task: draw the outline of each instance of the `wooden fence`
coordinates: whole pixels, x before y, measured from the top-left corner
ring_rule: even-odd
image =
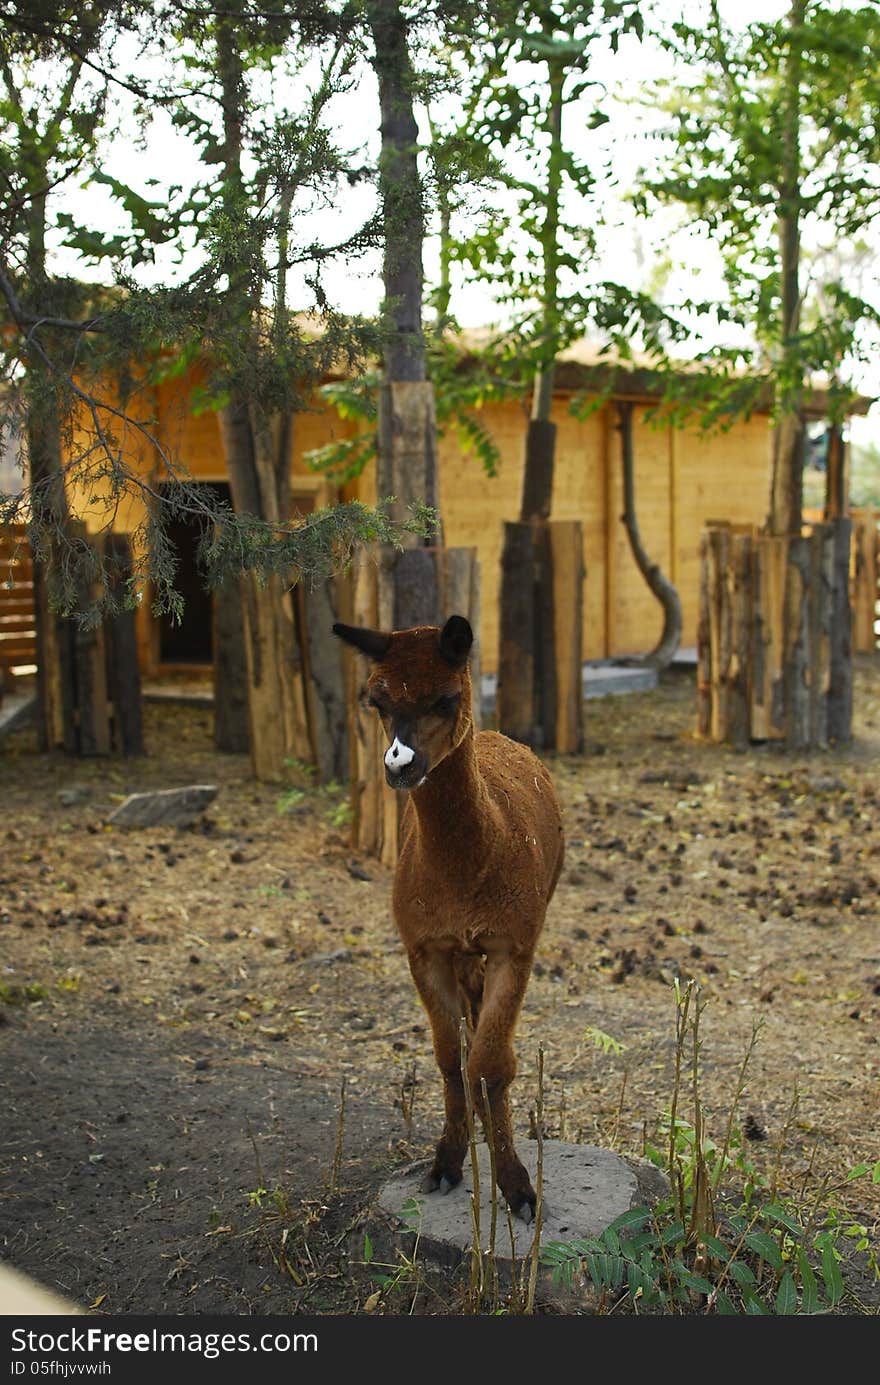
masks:
[[[36,632],[33,569],[25,524],[16,524],[0,530],[0,698],[12,667],[36,664]]]
[[[853,625],[852,629],[853,651],[857,653],[873,653],[880,645],[880,510],[872,507],[856,507],[849,512],[852,523],[852,542],[850,560],[850,595]],[[804,512],[805,522],[811,524],[821,523],[824,515],[820,509],[809,509]]]
[[[698,635],[698,734],[743,748],[751,741],[777,740],[792,748],[819,747],[849,739],[852,706],[850,574],[852,523],[848,517],[805,527],[801,534],[776,537],[750,527],[713,524],[703,531],[701,543],[701,596]]]

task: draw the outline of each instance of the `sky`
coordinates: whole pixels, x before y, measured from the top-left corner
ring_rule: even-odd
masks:
[[[614,119],[599,131],[589,132],[576,110],[568,115],[566,136],[576,154],[598,169],[613,159],[615,178],[603,187],[600,198],[610,228],[600,237],[600,275],[637,288],[647,283],[676,221],[671,213],[638,220],[625,198],[640,168],[658,157],[651,136],[661,117],[641,100],[651,80],[660,74],[675,75],[671,63],[654,42],[625,37],[616,56],[609,52],[595,62],[597,75],[608,89]],[[194,150],[164,114],[155,120],[144,145],[124,131],[107,152],[105,171],[137,186],[152,199],[160,199],[163,187],[172,182],[190,183],[198,174]],[[346,312],[374,313],[382,297],[380,258],[377,251],[353,265],[339,264],[327,272],[325,286],[332,301]],[[696,277],[705,296],[721,292],[719,265],[707,236],[686,231],[673,238],[670,247],[683,264],[669,277],[668,294],[690,290]],[[364,186],[346,189],[343,203],[315,210],[301,223],[301,232],[338,238],[341,228],[353,229],[372,210],[374,190]],[[363,139],[364,110],[376,111],[376,93],[369,74],[345,96],[335,102],[333,122],[342,144],[356,149]],[[485,326],[498,321],[498,310],[487,287],[473,284],[455,290],[451,309],[463,328]],[[120,215],[106,191],[93,186],[65,193],[65,208],[110,230]],[[776,0],[720,0],[721,15],[734,24],[783,15],[789,6]],[[880,410],[877,406],[869,419],[852,421],[852,440],[880,442]],[[196,266],[191,256],[176,266],[166,252],[146,278],[157,282]],[[880,396],[880,367],[860,371],[853,381],[865,394]],[[436,276],[437,244],[430,237],[424,250],[428,277]],[[83,266],[66,252],[57,261],[61,272],[83,273]],[[696,15],[702,7],[698,0],[687,0],[686,9]],[[429,138],[424,117],[420,112],[422,140]],[[266,88],[267,108],[272,106],[273,92]],[[298,286],[293,275],[291,285],[295,304]],[[442,107],[434,115],[443,119]]]

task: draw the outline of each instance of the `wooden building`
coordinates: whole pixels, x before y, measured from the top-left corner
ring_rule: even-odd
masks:
[[[583,607],[583,646],[586,659],[634,656],[652,649],[661,634],[662,614],[632,559],[621,517],[623,505],[621,447],[615,399],[632,400],[638,518],[645,548],[678,589],[683,607],[683,646],[695,645],[699,597],[700,533],[708,520],[726,520],[737,525],[759,525],[764,521],[770,492],[771,426],[768,409],[709,437],[653,419],[657,403],[650,376],[645,370],[620,371],[615,392],[584,419],[571,414],[571,401],[607,387],[607,369],[576,348],[558,366],[553,416],[558,428],[553,517],[582,521],[586,578]],[[453,426],[439,439],[440,493],[446,545],[476,547],[481,565],[482,603],[481,654],[484,673],[496,670],[502,521],[518,518],[527,412],[523,401],[487,403],[480,418],[498,445],[502,459],[497,477],[486,477],[475,454],[464,451]],[[155,417],[157,435],[169,453],[184,464],[194,479],[228,493],[228,480],[217,416],[208,409],[196,412],[190,405],[201,376],[197,367],[181,378],[165,380],[140,407],[142,415]],[[192,560],[194,533],[183,523],[172,532],[181,558],[178,580],[187,605],[181,626],[153,618],[145,601],[140,613],[139,636],[144,670],[211,662],[211,597],[203,591]],[[319,397],[311,410],[296,415],[291,462],[293,503],[302,513],[340,498],[376,501],[374,465],[340,491],[308,467],[307,453],[332,441],[351,436],[359,424],[341,418]],[[133,530],[143,518],[142,501],[134,500],[117,514],[116,527]],[[817,390],[809,398],[808,417],[819,422],[825,417],[826,397]],[[870,401],[859,400],[856,409],[864,413]]]

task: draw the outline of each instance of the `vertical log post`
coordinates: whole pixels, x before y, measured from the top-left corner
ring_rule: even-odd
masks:
[[[732,535],[730,549],[730,565],[728,581],[730,612],[730,653],[727,684],[728,698],[728,737],[731,744],[740,751],[746,749],[749,743],[751,728],[751,684],[752,670],[753,538],[750,533]]]
[[[783,675],[784,723],[785,744],[788,749],[800,750],[810,745],[810,711],[812,678],[809,611],[811,578],[810,540],[802,535],[795,535],[788,542],[783,617],[785,637],[785,650]]]
[[[570,753],[580,751],[583,741],[583,664],[582,639],[584,567],[582,525],[577,521],[534,519],[528,522],[505,523],[502,559],[502,584],[508,595],[502,598],[496,717],[497,728],[514,739],[535,747]],[[523,581],[523,571],[532,573],[532,582]]]
[[[813,529],[810,541],[810,646],[812,657],[812,672],[810,688],[809,729],[810,744],[820,748],[827,747],[828,738],[833,580],[834,576],[833,563],[834,558],[833,531],[831,524],[816,524]]]
[[[700,536],[700,574],[697,643],[697,735],[708,739],[711,735],[711,676],[712,656],[711,641],[709,556],[710,548],[710,531],[704,528]]]
[[[219,750],[228,753],[248,753],[250,746],[248,718],[248,692],[240,578],[232,574],[214,588],[212,595],[212,630],[214,726],[214,743]]]
[[[707,526],[701,537],[701,573],[698,647],[697,730],[700,735],[743,748],[751,741],[782,741],[788,749],[819,748],[850,739],[852,710],[851,617],[849,574],[851,519],[841,516],[792,536],[733,532],[728,525]]]
[[[848,517],[838,517],[831,522],[833,555],[833,570],[828,711],[828,739],[835,743],[846,743],[852,736],[852,617],[849,586],[849,577],[852,522]]]
[[[127,756],[144,754],[142,701],[135,607],[124,607],[108,619],[105,628],[107,690],[112,709],[112,746],[115,751]],[[108,581],[118,600],[124,600],[125,588],[133,573],[132,545],[128,534],[110,532],[104,538],[104,550],[108,566]]]

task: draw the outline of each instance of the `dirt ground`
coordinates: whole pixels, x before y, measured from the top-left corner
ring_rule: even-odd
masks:
[[[148,705],[148,758],[131,763],[40,757],[29,727],[0,741],[0,1089],[0,1256],[103,1313],[357,1313],[373,1287],[349,1262],[349,1233],[393,1166],[427,1153],[440,1127],[440,1090],[426,1026],[389,914],[390,873],[348,846],[342,792],[257,786],[244,759],[214,752],[210,710]],[[779,1165],[781,1186],[806,1200],[857,1163],[880,1160],[880,935],[876,894],[880,867],[880,659],[863,659],[856,670],[856,740],[844,751],[801,757],[759,748],[743,756],[693,740],[694,676],[670,674],[656,692],[588,702],[585,754],[547,760],[566,809],[567,857],[518,1029],[517,1129],[527,1139],[538,1045],[546,1049],[546,1133],[639,1153],[670,1100],[674,1051],[673,976],[697,978],[709,1003],[703,1017],[702,1088],[709,1132],[721,1140],[752,1027],[761,1024],[740,1111],[747,1156],[760,1169]],[[127,792],[190,783],[219,784],[215,805],[189,829],[111,830],[104,818]],[[878,1233],[880,1190],[861,1178],[840,1193],[847,1212]],[[625,1045],[621,1053],[601,1051],[595,1030]]]

